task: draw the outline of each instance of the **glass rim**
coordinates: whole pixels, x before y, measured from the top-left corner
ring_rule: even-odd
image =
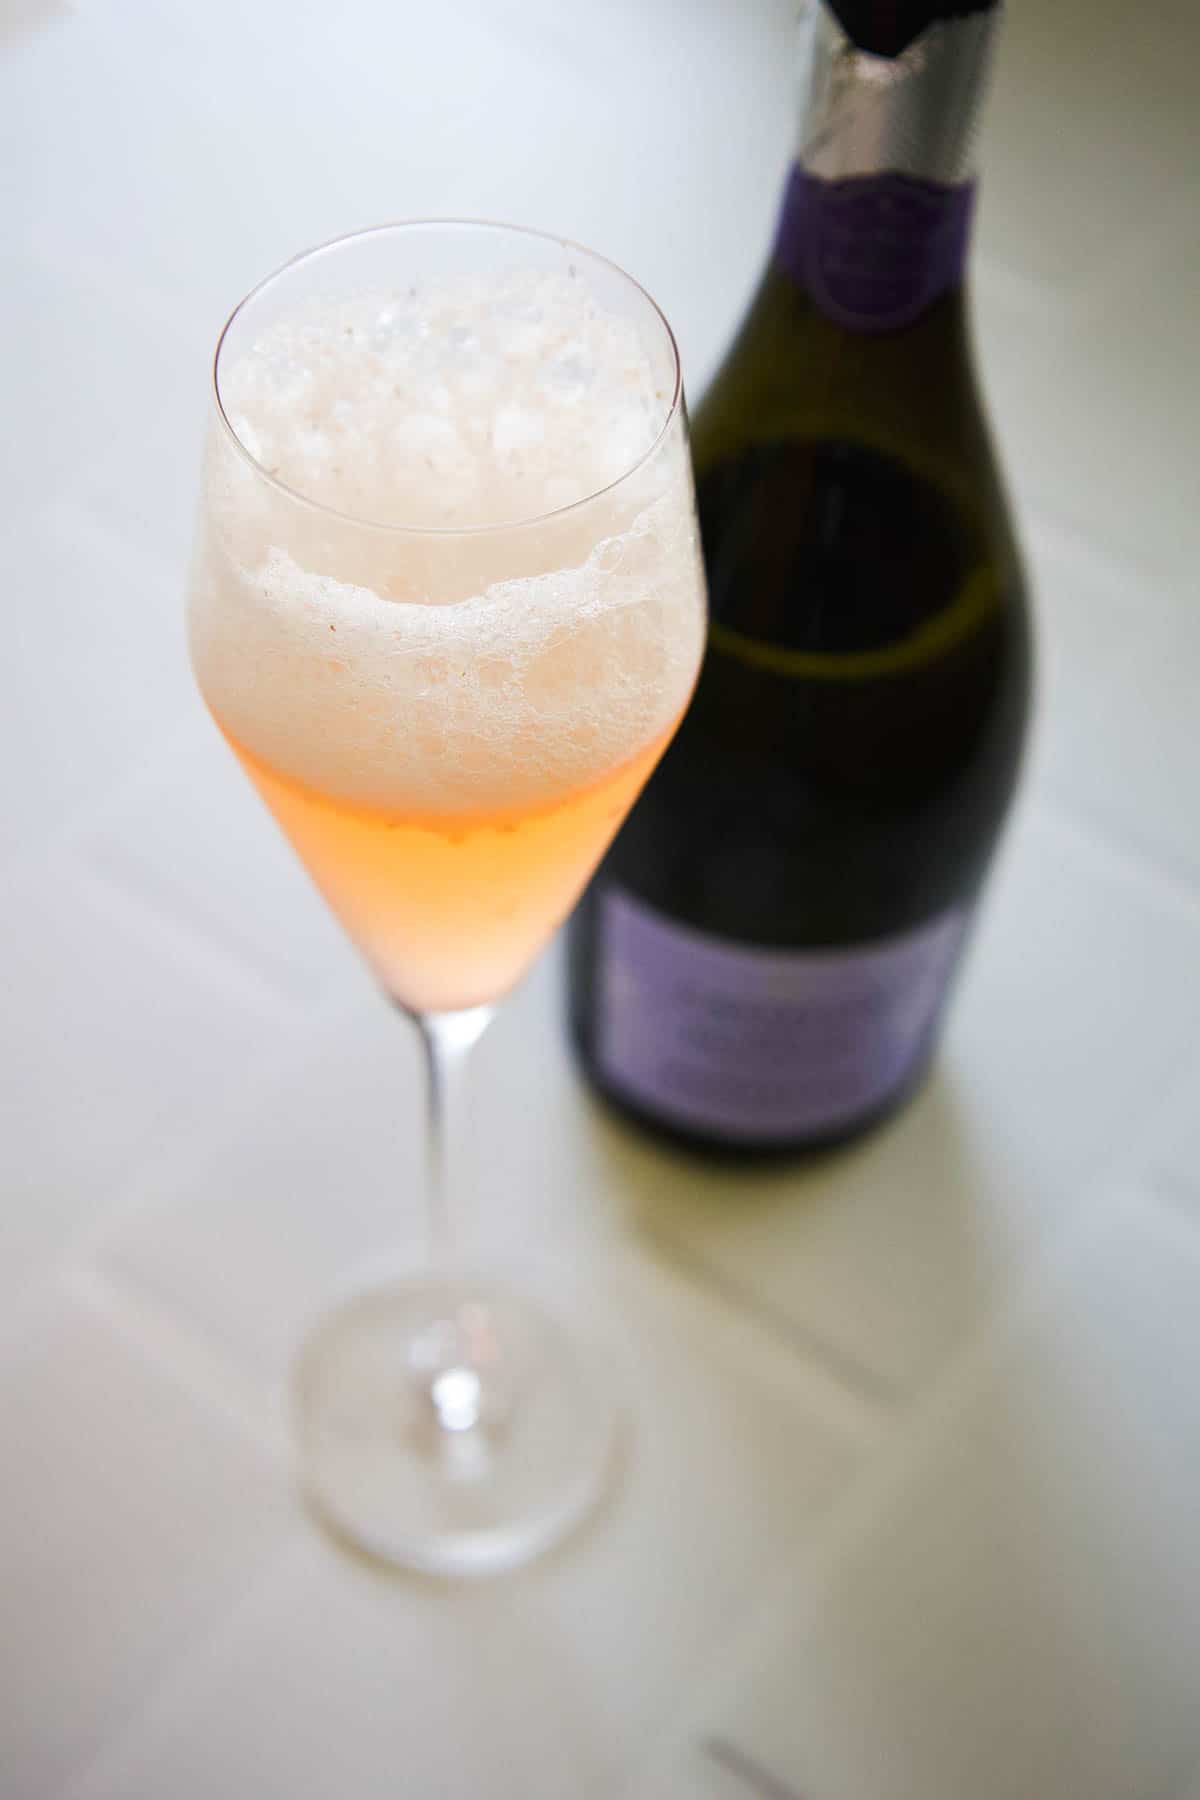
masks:
[[[348,232],[296,253],[256,282],[229,313],[218,336],[211,367],[212,394],[220,427],[237,454],[266,484],[295,503],[349,527],[408,536],[456,538],[522,529],[565,517],[621,487],[657,453],[681,409],[683,395],[682,366],[677,340],[665,313],[646,288],[613,259],[561,234],[484,218],[437,216],[390,221]],[[331,252],[368,239],[407,231],[456,228],[498,233],[552,244],[610,269],[641,296],[662,325],[672,358],[673,386],[664,417],[652,442],[616,478],[566,504],[509,520],[459,526],[418,525],[374,519],[338,508],[311,496],[270,471],[246,446],[230,420],[221,394],[220,364],[228,335],[249,306],[282,276]]]

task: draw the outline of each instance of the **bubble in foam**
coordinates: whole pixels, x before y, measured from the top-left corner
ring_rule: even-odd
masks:
[[[508,404],[497,412],[492,427],[492,448],[502,455],[543,445],[545,428],[541,412]]]

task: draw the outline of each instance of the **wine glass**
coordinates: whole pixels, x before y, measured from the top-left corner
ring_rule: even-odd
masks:
[[[346,237],[294,260],[258,286],[231,316],[218,343],[189,610],[190,654],[201,693],[227,741],[385,992],[419,1031],[427,1077],[431,1267],[366,1286],[318,1323],[297,1357],[292,1401],[302,1483],[319,1512],[355,1544],[399,1564],[450,1574],[511,1564],[539,1551],[582,1517],[611,1468],[617,1413],[602,1361],[574,1320],[457,1260],[442,1144],[447,1090],[499,1001],[562,922],[674,731],[694,686],[704,638],[704,597],[678,355],[668,324],[644,291],[612,263],[558,238],[487,223],[440,221],[392,225]]]

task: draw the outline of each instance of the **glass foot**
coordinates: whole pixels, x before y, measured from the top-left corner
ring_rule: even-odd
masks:
[[[429,1572],[459,1574],[510,1567],[541,1552],[576,1524],[598,1498],[615,1464],[618,1417],[598,1354],[537,1303],[487,1282],[427,1275],[400,1278],[362,1292],[320,1321],[302,1348],[295,1369],[293,1400],[302,1483],[317,1511],[353,1544],[395,1564]]]

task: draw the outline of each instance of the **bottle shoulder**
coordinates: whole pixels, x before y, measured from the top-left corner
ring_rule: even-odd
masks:
[[[693,452],[700,473],[750,443],[792,438],[836,438],[866,444],[910,461],[915,455],[992,458],[971,346],[966,293],[960,288],[942,296],[914,323],[898,331],[871,333],[850,331],[827,318],[796,283],[772,261],[766,271],[722,364],[691,417]]]

